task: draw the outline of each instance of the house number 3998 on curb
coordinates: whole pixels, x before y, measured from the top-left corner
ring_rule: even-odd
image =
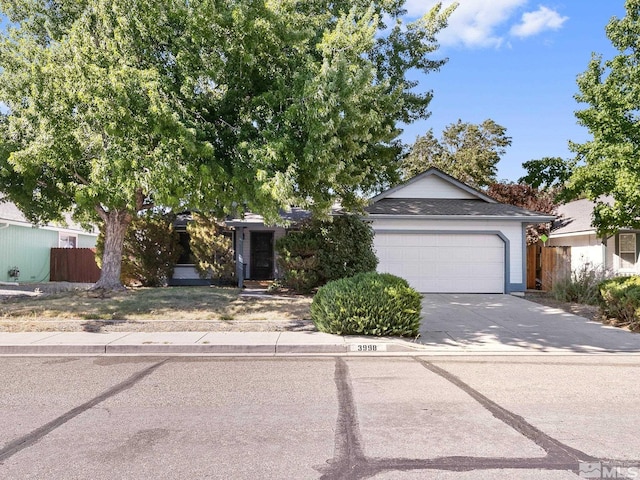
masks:
[[[373,352],[386,351],[386,344],[354,344],[350,346],[352,352]]]

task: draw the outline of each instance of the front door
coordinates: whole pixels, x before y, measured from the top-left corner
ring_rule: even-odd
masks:
[[[274,246],[273,241],[274,237],[273,232],[251,232],[250,240],[251,244],[250,251],[250,278],[256,280],[265,280],[273,278],[274,268]]]

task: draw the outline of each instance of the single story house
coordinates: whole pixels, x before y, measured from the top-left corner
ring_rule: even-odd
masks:
[[[460,293],[503,293],[520,292],[526,290],[526,225],[553,221],[555,217],[504,204],[432,167],[422,174],[373,198],[366,210],[365,219],[371,222],[375,234],[374,245],[379,261],[378,270],[403,277],[420,292]],[[279,274],[274,247],[276,240],[287,233],[286,227],[266,226],[259,215],[247,214],[244,218],[227,220],[235,251],[237,275],[240,286],[245,279],[259,280],[277,278]],[[198,283],[199,279],[193,265],[184,262],[176,267],[172,284]],[[282,214],[284,219],[293,224],[309,216],[307,210],[293,209]],[[176,227],[186,235],[186,221],[183,226]],[[182,259],[188,262],[188,254]]]
[[[4,201],[0,197],[0,282],[18,282],[22,283],[37,282],[47,282],[50,278],[50,253],[52,248],[95,248],[98,231],[87,231],[67,217],[65,222],[60,224],[51,223],[43,226],[36,226],[29,222],[18,208],[12,202]]]
[[[591,200],[581,199],[559,206],[558,211],[558,219],[553,225],[547,244],[549,246],[566,246],[571,247],[571,271],[578,271],[586,265],[595,268],[602,268],[621,275],[640,274],[640,264],[637,259],[640,251],[640,231],[628,229],[622,229],[617,234],[604,238],[598,237],[592,223],[593,210],[595,205]],[[604,200],[612,203],[612,198],[608,197]]]
[[[418,291],[426,293],[504,293],[523,292],[526,288],[526,225],[553,221],[555,217],[501,203],[435,168],[431,169],[373,198],[366,210],[375,234],[374,245],[379,260],[378,271],[391,273],[404,278]]]

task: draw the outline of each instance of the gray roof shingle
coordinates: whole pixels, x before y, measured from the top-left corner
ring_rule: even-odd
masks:
[[[14,203],[6,200],[0,195],[0,224],[4,221],[20,223],[31,226],[33,225],[18,208]],[[63,214],[64,220],[60,222],[51,222],[46,224],[46,226],[57,229],[72,230],[85,233],[97,233],[97,228],[92,231],[88,231],[74,221],[69,213]]]
[[[29,223],[29,222],[18,208],[13,203],[3,200],[0,196],[0,221],[5,220],[9,221]]]
[[[596,230],[592,225],[592,216],[595,202],[587,199],[579,199],[559,206],[557,211],[558,217],[552,228],[551,235],[565,234],[583,232],[591,232]],[[601,197],[603,202],[613,204],[613,197]]]
[[[512,217],[516,218],[529,217],[545,217],[554,218],[551,215],[535,212],[507,204],[497,203],[490,203],[483,200],[465,199],[433,199],[411,198],[407,199],[395,198],[384,198],[366,207],[365,211],[372,215],[406,215],[429,216],[476,216],[499,217]]]

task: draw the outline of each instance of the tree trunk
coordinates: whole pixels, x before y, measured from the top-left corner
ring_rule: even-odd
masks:
[[[125,210],[114,210],[107,212],[101,212],[101,216],[104,222],[105,234],[101,274],[98,281],[92,289],[113,290],[120,290],[124,289],[121,280],[122,255],[124,239],[127,229],[132,219],[130,213]]]

